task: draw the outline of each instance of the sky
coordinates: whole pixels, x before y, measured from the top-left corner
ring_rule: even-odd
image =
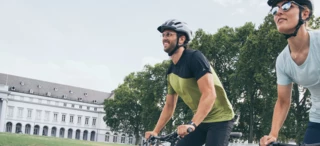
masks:
[[[110,92],[118,87],[126,76],[132,72],[142,71],[144,64],[154,65],[170,58],[164,51],[160,35],[156,28],[167,20],[172,18],[182,20],[189,24],[190,28],[195,31],[201,28],[208,33],[214,33],[223,26],[236,27],[242,26],[247,22],[253,22],[257,27],[261,24],[270,9],[264,0],[173,0],[118,0],[114,1],[108,0],[0,0],[0,72],[30,78],[106,92]],[[320,17],[320,11],[316,9],[315,16]],[[320,8],[320,2],[314,4],[316,8]]]

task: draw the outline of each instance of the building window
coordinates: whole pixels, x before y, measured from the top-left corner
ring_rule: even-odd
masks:
[[[88,125],[89,121],[89,117],[86,117],[85,120],[85,125]]]
[[[18,117],[21,118],[22,118],[23,112],[23,108],[19,107],[18,110]]]
[[[122,134],[121,139],[121,143],[125,143],[125,134]]]
[[[53,121],[57,122],[58,113],[54,113],[54,116]]]
[[[7,116],[9,117],[13,117],[14,106],[13,108],[13,106],[9,106],[8,108],[8,112]]]
[[[81,116],[78,116],[78,122],[76,123],[81,124]]]
[[[75,116],[71,115],[70,116],[70,123],[73,123],[73,117]]]
[[[28,118],[30,118],[31,120],[32,114],[32,109],[28,109],[27,119]]]
[[[117,143],[115,142],[117,142],[117,136],[118,136],[116,132],[113,136],[113,142]]]
[[[79,108],[82,109],[82,105],[79,105]]]
[[[67,105],[67,103],[64,103],[65,108]]]
[[[90,108],[91,107],[87,106],[87,110],[90,110]]]
[[[41,120],[41,110],[37,110],[36,118],[37,120]]]
[[[29,124],[28,123],[25,127],[25,134],[30,134],[31,132],[31,125]]]
[[[49,121],[49,117],[50,113],[51,112],[47,111],[45,113],[45,120],[48,121]]]
[[[93,126],[97,125],[96,124],[96,118],[93,118],[92,125]]]
[[[97,107],[96,108],[95,106],[94,111],[97,111]]]
[[[66,115],[64,113],[62,116],[62,122],[65,122]]]
[[[131,134],[129,137],[129,144],[133,144],[133,136]]]
[[[75,105],[73,103],[72,105],[73,109]]]
[[[110,135],[108,131],[105,136],[105,141],[108,142],[109,142],[109,135]]]

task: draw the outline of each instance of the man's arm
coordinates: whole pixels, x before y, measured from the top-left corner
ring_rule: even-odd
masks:
[[[207,73],[204,75],[197,81],[201,95],[200,100],[197,111],[194,116],[192,120],[196,125],[199,125],[201,123],[211,110],[216,98],[216,92],[214,86],[213,80],[213,76],[211,73]]]
[[[154,130],[152,130],[158,134],[161,130],[165,126],[172,116],[175,110],[177,101],[178,99],[178,95],[176,94],[167,94],[166,98],[166,102],[164,107],[162,111],[159,119]]]

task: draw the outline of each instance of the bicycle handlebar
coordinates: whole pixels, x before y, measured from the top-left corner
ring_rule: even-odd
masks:
[[[153,145],[154,145],[156,140],[164,141],[168,142],[173,143],[177,140],[181,138],[180,135],[179,137],[177,131],[174,132],[170,133],[170,134],[159,136],[153,136],[151,135],[147,141],[148,142],[152,144]],[[189,133],[193,131],[192,128],[188,128],[187,131]]]
[[[276,142],[272,142],[266,146],[297,146],[299,145],[291,144],[287,144]]]
[[[238,138],[242,137],[242,132],[231,132],[230,134],[230,138]]]
[[[286,144],[277,142],[273,142],[267,145],[268,146],[320,146],[320,143],[308,144]]]

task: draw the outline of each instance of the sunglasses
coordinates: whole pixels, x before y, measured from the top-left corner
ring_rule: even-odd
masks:
[[[170,37],[176,34],[177,33],[169,32],[165,32],[161,34],[161,37]]]
[[[283,3],[281,7],[280,6],[276,6],[272,7],[272,8],[270,12],[272,15],[276,15],[278,12],[280,7],[283,11],[287,12],[286,11],[290,10],[290,9],[292,6],[294,4],[298,6],[303,9],[305,8],[301,5],[293,1],[289,1],[284,3]]]

